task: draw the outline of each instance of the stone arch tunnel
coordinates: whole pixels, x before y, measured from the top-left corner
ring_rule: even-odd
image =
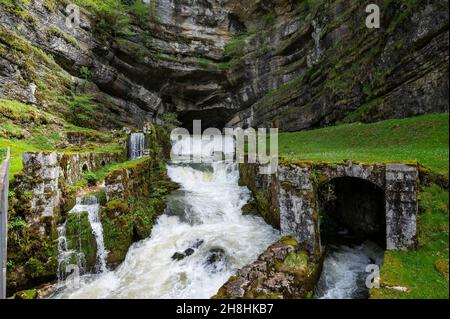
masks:
[[[368,206],[357,202],[361,200],[369,201],[371,211],[369,215],[359,216],[361,225],[364,224],[364,218],[369,218],[373,227],[366,226],[358,230],[371,235],[382,236],[380,244],[388,250],[403,250],[414,248],[416,240],[416,220],[418,208],[418,181],[419,171],[417,165],[395,164],[370,164],[354,163],[350,161],[338,163],[315,163],[306,161],[300,162],[281,162],[275,175],[260,175],[258,164],[241,164],[241,182],[249,187],[254,194],[264,194],[271,207],[273,214],[278,216],[279,223],[273,226],[280,228],[282,235],[294,235],[312,253],[320,254],[322,249],[320,231],[319,212],[324,202],[321,198],[321,189],[327,185],[338,184],[342,201],[347,200],[347,204],[361,214]]]
[[[321,242],[334,242],[343,236],[347,240],[351,238],[356,241],[361,241],[369,239],[375,242],[381,247],[386,248],[386,225],[385,202],[384,190],[371,182],[360,178],[346,176],[335,178],[326,183],[321,184],[317,189],[317,202],[319,214],[319,226]]]

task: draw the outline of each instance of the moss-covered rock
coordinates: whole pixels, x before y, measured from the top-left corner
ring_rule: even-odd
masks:
[[[67,248],[70,250],[74,250],[83,253],[85,265],[85,271],[90,272],[95,271],[97,246],[95,237],[89,221],[88,212],[82,212],[80,213],[72,213],[67,215],[66,222],[66,228]],[[76,264],[76,260],[72,263]]]
[[[252,192],[254,199],[249,203],[243,207],[243,214],[253,213],[258,214],[269,224],[278,229],[280,228],[280,214],[278,208],[278,198],[277,183],[274,177],[270,175],[259,174],[259,169],[258,165],[245,163],[239,165],[240,175],[239,186],[247,186]]]
[[[107,260],[109,268],[114,268],[124,260],[130,246],[135,242],[146,238],[150,236],[154,221],[164,210],[166,206],[166,195],[179,186],[169,179],[166,173],[165,164],[147,158],[116,169],[106,178],[106,197],[110,200],[101,208],[101,217],[103,229],[105,247],[109,252]],[[159,142],[152,145],[155,151],[162,152],[164,147],[158,146],[159,150],[155,150]]]
[[[214,299],[272,299],[295,298],[304,299],[312,297],[317,282],[319,278],[322,265],[322,260],[317,260],[314,256],[310,256],[308,252],[302,248],[294,237],[284,237],[272,245],[262,254],[258,258],[255,262],[239,270],[235,276],[230,277],[226,284],[220,288]]]
[[[29,289],[31,290],[27,290],[16,292],[13,296],[14,299],[37,299],[38,295],[38,291],[35,289]]]

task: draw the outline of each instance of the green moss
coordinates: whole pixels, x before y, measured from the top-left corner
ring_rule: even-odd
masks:
[[[31,290],[26,290],[17,292],[13,295],[13,299],[36,299],[38,295],[38,293],[36,289],[29,289]]]
[[[255,200],[251,200],[251,201],[243,206],[242,210],[242,214],[244,215],[257,214],[258,212],[257,203]]]
[[[271,205],[270,193],[266,192],[257,192],[255,196],[257,207],[258,213],[262,216],[265,221],[271,225],[276,228],[279,228],[279,214],[275,208]]]
[[[154,220],[158,213],[162,213],[162,211],[157,211],[158,204],[156,199],[143,200],[130,199],[130,204],[121,202],[120,200],[113,200],[107,203],[105,208],[101,212],[105,246],[109,252],[108,257],[108,265],[116,266],[124,260],[129,248],[133,242],[146,238],[150,235]]]
[[[279,155],[283,158],[289,160],[305,160],[337,162],[348,159],[370,163],[415,160],[426,166],[436,173],[448,175],[448,147],[449,143],[448,126],[449,121],[448,114],[434,114],[402,119],[393,119],[370,124],[347,124],[334,126],[321,129],[291,133],[279,133]]]
[[[68,214],[66,220],[66,230],[67,246],[69,250],[81,251],[84,257],[86,269],[85,270],[89,272],[95,270],[96,260],[96,253],[97,249],[95,237],[89,221],[88,212],[83,212],[79,213]]]
[[[117,199],[112,199],[103,207],[101,212],[105,246],[110,252],[108,256],[108,263],[114,267],[123,261],[129,248],[133,242],[146,238],[150,235],[155,219],[164,211],[166,203],[166,196],[174,189],[175,185],[167,177],[164,163],[155,164],[147,158],[116,166],[110,173],[112,177],[120,175],[135,176],[134,187],[138,187],[138,189],[128,189],[126,193],[126,198]],[[125,171],[132,172],[131,174],[127,173],[123,175]]]
[[[57,151],[68,153],[73,149],[69,148],[59,149],[59,146],[63,140],[75,137],[79,138],[85,142],[82,148],[77,149],[77,153],[90,152],[95,152],[100,153],[105,152],[109,153],[122,152],[122,147],[118,144],[122,141],[111,133],[106,133],[73,125],[62,118],[39,109],[16,101],[10,100],[0,99],[0,117],[3,121],[0,125],[0,148],[11,147],[11,180],[22,168],[22,152],[45,151]]]
[[[27,8],[30,4],[29,0],[0,0],[0,7],[6,11],[21,18],[25,21],[31,23],[35,24],[35,18],[27,12]]]
[[[280,242],[294,247],[298,246],[299,243],[298,242],[294,237],[290,236],[284,236],[279,240]]]
[[[224,56],[234,58],[243,56],[243,55],[245,51],[247,34],[241,34],[231,39],[226,45],[224,49]]]
[[[56,2],[59,0],[44,0],[43,4],[45,8],[51,12],[55,12],[57,8],[58,3]]]
[[[274,13],[269,13],[261,17],[261,20],[264,26],[267,27],[272,26],[274,22],[276,19],[276,17]]]
[[[79,45],[78,41],[73,37],[69,35],[68,35],[56,27],[50,27],[47,31],[47,35],[50,37],[56,37],[64,39],[66,42],[78,47]]]

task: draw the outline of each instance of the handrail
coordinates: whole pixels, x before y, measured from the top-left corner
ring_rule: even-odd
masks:
[[[10,157],[10,150],[11,149],[7,148],[6,153],[6,157],[2,163],[0,163],[0,299],[6,299],[6,284],[7,250],[7,237],[8,203],[9,181]]]

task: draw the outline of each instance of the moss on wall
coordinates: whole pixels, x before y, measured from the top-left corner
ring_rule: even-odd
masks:
[[[166,174],[165,165],[161,164],[151,167],[151,161],[146,161],[131,168],[124,168],[111,174],[116,174],[120,173],[121,176],[143,176],[143,183],[132,183],[127,179],[121,179],[122,185],[128,189],[125,197],[115,198],[110,199],[102,209],[101,214],[105,246],[109,253],[107,261],[109,265],[112,269],[123,261],[129,248],[135,242],[147,238],[150,234],[155,220],[164,211],[166,203],[166,196],[178,186],[169,180]]]
[[[97,247],[95,237],[89,221],[88,212],[78,213],[68,214],[66,218],[66,227],[67,249],[72,250],[79,251],[83,253],[85,264],[85,272],[91,272],[95,271]]]

